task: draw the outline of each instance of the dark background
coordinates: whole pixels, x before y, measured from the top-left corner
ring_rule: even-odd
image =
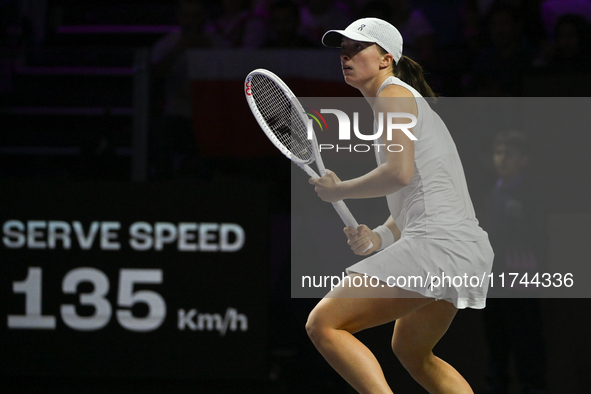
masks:
[[[194,127],[201,155],[195,164],[162,178],[149,171],[146,182],[132,182],[131,163],[134,50],[151,47],[164,33],[150,27],[175,25],[175,1],[84,1],[50,0],[32,4],[46,23],[39,29],[36,12],[25,11],[27,2],[1,1],[0,146],[0,217],[5,220],[119,220],[125,225],[134,221],[245,221],[248,237],[254,236],[256,248],[223,263],[221,255],[121,251],[115,255],[104,251],[1,251],[0,322],[9,314],[22,314],[23,296],[12,293],[12,282],[24,280],[27,266],[43,267],[43,310],[58,316],[57,305],[77,300],[61,295],[61,281],[68,270],[90,265],[104,271],[112,284],[109,298],[114,306],[117,272],[121,267],[163,268],[164,284],[145,287],[161,291],[169,306],[165,324],[153,334],[130,334],[117,325],[114,315],[106,328],[93,333],[74,332],[59,321],[56,332],[9,330],[3,322],[0,329],[0,387],[3,392],[109,393],[135,390],[148,393],[318,393],[351,392],[314,349],[304,331],[305,318],[318,300],[290,298],[290,162],[274,153],[270,143],[253,157],[210,155],[204,132],[214,130],[235,148],[250,140],[249,133],[261,135],[241,95],[243,76],[227,81],[228,97],[223,96],[210,81],[193,81],[194,103],[208,114],[216,128]],[[436,32],[432,55],[423,61],[428,81],[439,94],[449,97],[485,96],[570,97],[569,104],[588,114],[588,97],[591,90],[591,72],[586,61],[561,59],[561,67],[508,68],[515,89],[504,91],[493,82],[479,80],[475,71],[491,42],[486,30],[487,16],[481,15],[474,37],[459,32],[474,2],[416,0],[415,7],[422,8]],[[591,138],[588,125],[574,129],[558,125],[535,124],[524,130],[532,140],[533,168],[547,216],[548,259],[589,264],[589,178]],[[590,304],[589,299],[543,299],[542,303],[549,393],[587,393],[591,383],[588,371]],[[434,352],[455,366],[477,390],[483,388],[487,354],[481,310],[462,310]],[[495,131],[483,127],[469,133],[451,129],[461,156],[475,208],[482,213],[482,202],[496,179],[491,163],[490,146]],[[252,314],[252,336],[219,337],[173,330],[177,308],[210,308],[219,314],[232,303],[239,310]],[[395,392],[423,393],[398,362],[389,347],[392,324],[358,334],[376,354]],[[340,82],[311,80],[306,83],[289,84],[298,96],[308,96],[313,84],[322,96],[355,94]],[[146,26],[147,29],[86,33],[64,29],[73,26],[116,26]],[[158,118],[163,109],[163,97],[158,83],[151,86],[150,121]],[[529,27],[527,36],[540,52],[554,40],[551,34]],[[235,103],[243,128],[236,137],[235,116],[226,111],[229,102]],[[540,18],[535,12],[520,12],[520,21],[531,27]],[[539,11],[540,1],[523,2],[521,11]],[[219,2],[208,2],[212,18],[220,14]],[[223,48],[236,53],[235,68],[239,69],[242,48]],[[313,68],[314,56],[299,60]],[[246,280],[256,288],[237,286]],[[505,109],[491,109],[501,118]],[[348,1],[353,13],[362,12]],[[115,345],[122,352],[110,351]]]

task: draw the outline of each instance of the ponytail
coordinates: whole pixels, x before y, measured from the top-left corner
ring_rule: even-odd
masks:
[[[397,63],[392,62],[393,75],[414,88],[416,90],[424,97],[437,97],[437,94],[433,91],[424,78],[422,68],[419,64],[408,57],[403,55]],[[383,56],[388,53],[384,48],[377,44],[376,44],[379,51]]]
[[[436,97],[437,95],[433,91],[424,78],[422,67],[416,62],[403,55],[396,65],[394,65],[394,76],[395,76],[415,89],[424,97]]]

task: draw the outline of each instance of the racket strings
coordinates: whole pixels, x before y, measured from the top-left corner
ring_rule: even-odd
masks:
[[[263,75],[254,75],[251,81],[252,96],[261,115],[275,136],[284,147],[293,155],[303,161],[307,162],[311,162],[313,158],[313,154],[311,142],[307,137],[307,130],[299,109],[292,101],[289,96],[270,79]]]

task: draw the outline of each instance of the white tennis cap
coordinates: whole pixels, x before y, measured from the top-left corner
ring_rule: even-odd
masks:
[[[402,48],[403,40],[401,35],[395,27],[386,21],[376,18],[362,18],[352,23],[344,30],[331,30],[325,33],[322,38],[322,42],[326,47],[340,48],[342,36],[356,41],[377,43],[390,54],[392,54],[395,62],[398,63],[402,55]]]

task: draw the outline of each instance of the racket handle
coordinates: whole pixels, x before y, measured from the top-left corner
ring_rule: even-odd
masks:
[[[346,205],[343,200],[332,203],[332,204],[335,209],[345,225],[356,229],[359,225]],[[326,170],[322,158],[320,154],[316,137],[314,133],[312,132],[313,139],[312,144],[313,153],[315,157],[315,160],[321,176],[326,176]],[[373,247],[373,244],[370,240],[369,246],[361,253],[364,253]],[[312,120],[308,118],[308,128],[311,129],[312,125]]]
[[[348,208],[342,199],[341,201],[333,202],[332,204],[335,209],[342,220],[347,227],[351,227],[356,229],[359,225]],[[373,247],[373,243],[370,241],[369,246],[362,252],[364,253]]]
[[[299,167],[305,171],[310,177],[315,178],[319,178],[320,176],[310,167],[306,164],[302,164],[296,163]]]
[[[311,142],[314,157],[321,177],[326,175],[326,171],[318,146],[318,144],[315,133],[312,131],[312,144]],[[308,130],[312,130],[312,119],[308,119]]]
[[[335,209],[341,218],[343,222],[347,227],[351,227],[356,229],[359,225],[344,202],[342,201],[333,202],[332,204]]]

